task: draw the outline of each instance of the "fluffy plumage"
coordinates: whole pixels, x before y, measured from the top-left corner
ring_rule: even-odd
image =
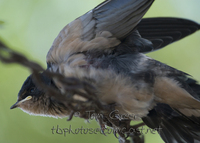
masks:
[[[199,124],[200,110],[200,89],[198,84],[193,80],[189,78],[187,74],[148,57],[142,54],[159,49],[171,43],[181,39],[194,32],[200,28],[199,24],[188,20],[176,18],[156,18],[142,19],[143,15],[147,12],[154,0],[107,0],[92,10],[72,22],[63,28],[55,40],[47,55],[47,70],[60,73],[66,77],[74,77],[90,83],[95,87],[95,93],[102,104],[107,105],[114,104],[116,109],[118,109],[120,114],[130,114],[142,118],[145,124],[152,128],[156,128],[161,126],[163,130],[159,133],[165,142],[193,142],[196,140],[200,141],[200,128]],[[60,117],[69,116],[68,108],[61,104],[54,101],[41,89],[35,85],[33,80],[30,76],[23,86],[19,94],[18,101],[12,108],[19,107],[24,110],[34,114],[39,114]],[[54,79],[49,79],[46,77],[43,83],[56,86],[60,92],[63,92],[62,86]],[[40,97],[44,102],[37,103]],[[30,87],[34,87],[34,91],[31,93]],[[33,98],[26,98],[31,95]]]

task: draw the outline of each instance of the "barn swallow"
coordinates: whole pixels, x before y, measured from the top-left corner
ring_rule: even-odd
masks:
[[[191,142],[200,141],[200,87],[195,80],[191,79],[188,74],[146,56],[145,53],[151,52],[162,48],[169,44],[181,39],[191,34],[200,29],[200,25],[192,21],[178,18],[151,18],[141,19],[155,0],[107,0],[82,16],[76,19],[63,28],[54,41],[46,57],[48,71],[59,73],[67,77],[74,77],[90,83],[95,87],[95,92],[99,100],[105,105],[116,104],[115,108],[121,114],[127,114],[134,115],[142,119],[145,124],[151,128],[162,127],[160,135],[165,142]],[[52,100],[44,90],[36,85],[31,74],[24,83],[18,95],[18,101],[10,108],[12,109],[17,107],[30,114],[58,117],[65,117],[69,115],[70,111],[62,104]],[[42,80],[45,84],[56,86],[58,91],[62,91],[62,89],[55,80],[41,74]]]

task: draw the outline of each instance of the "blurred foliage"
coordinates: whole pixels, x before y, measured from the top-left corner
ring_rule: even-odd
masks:
[[[54,39],[62,28],[68,23],[91,9],[101,2],[103,0],[27,0],[0,0],[0,40],[2,40],[9,46],[15,50],[26,55],[30,59],[39,63],[45,67],[45,57]],[[114,135],[109,135],[105,136],[100,134],[65,134],[53,134],[51,129],[54,125],[55,129],[58,124],[60,128],[70,128],[70,124],[73,129],[84,127],[85,128],[99,128],[98,124],[92,120],[91,123],[84,123],[83,119],[74,118],[72,121],[68,122],[64,119],[59,119],[43,117],[33,116],[23,113],[20,109],[11,110],[9,109],[11,105],[15,103],[17,99],[17,94],[23,82],[30,73],[26,68],[15,64],[7,65],[0,63],[0,118],[0,142],[5,143],[23,143],[27,142],[31,143],[40,142],[46,142],[50,143],[59,142],[97,142],[109,142],[114,143],[118,142]],[[200,44],[200,32],[198,32],[180,41],[170,45],[166,48],[156,52],[148,54],[151,57],[190,74],[200,81],[200,66],[199,62]],[[199,12],[200,13],[198,0],[183,1],[184,0],[160,0],[155,2],[145,17],[159,17],[163,16],[174,17],[179,17],[191,19],[200,22]],[[147,133],[145,136],[146,143],[162,142],[158,134]]]

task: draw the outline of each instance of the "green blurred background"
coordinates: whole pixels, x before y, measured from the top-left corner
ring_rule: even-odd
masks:
[[[54,39],[62,28],[68,23],[91,9],[101,2],[103,0],[22,0],[0,0],[0,20],[5,22],[0,28],[0,35],[6,44],[17,51],[26,55],[30,59],[35,61],[46,67],[45,58],[48,51]],[[67,134],[66,136],[58,134],[52,134],[51,127],[59,125],[60,128],[67,128],[71,125],[73,129],[79,128],[82,126],[85,128],[98,128],[98,124],[94,121],[90,123],[86,123],[83,119],[75,118],[71,121],[67,123],[66,118],[62,119],[49,118],[45,117],[33,116],[23,113],[20,109],[10,110],[10,106],[16,102],[17,98],[17,94],[23,82],[30,73],[26,68],[15,64],[9,65],[5,65],[0,62],[0,143],[37,143],[46,142],[51,143],[60,142],[58,143],[67,142],[94,142],[98,143],[103,142],[107,142],[114,143],[118,142],[114,135],[105,136],[100,134],[79,134],[75,135],[71,134]],[[149,56],[190,74],[200,82],[200,56],[200,31],[194,34],[159,51],[149,54]],[[157,17],[164,16],[188,18],[196,21],[200,23],[200,17],[199,0],[156,0],[151,8],[145,17]],[[160,138],[158,134],[154,134],[148,133],[145,137],[146,143],[164,142]]]

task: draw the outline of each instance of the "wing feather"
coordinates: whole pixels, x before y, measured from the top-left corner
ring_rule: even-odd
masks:
[[[122,39],[132,31],[152,4],[154,0],[109,0],[104,2],[92,10],[80,17],[75,20],[63,28],[55,40],[47,55],[46,62],[47,60],[48,65],[55,64],[59,64],[65,62],[68,58],[74,54],[81,52],[93,50],[95,49],[104,50],[114,47],[120,44],[120,40]]]

